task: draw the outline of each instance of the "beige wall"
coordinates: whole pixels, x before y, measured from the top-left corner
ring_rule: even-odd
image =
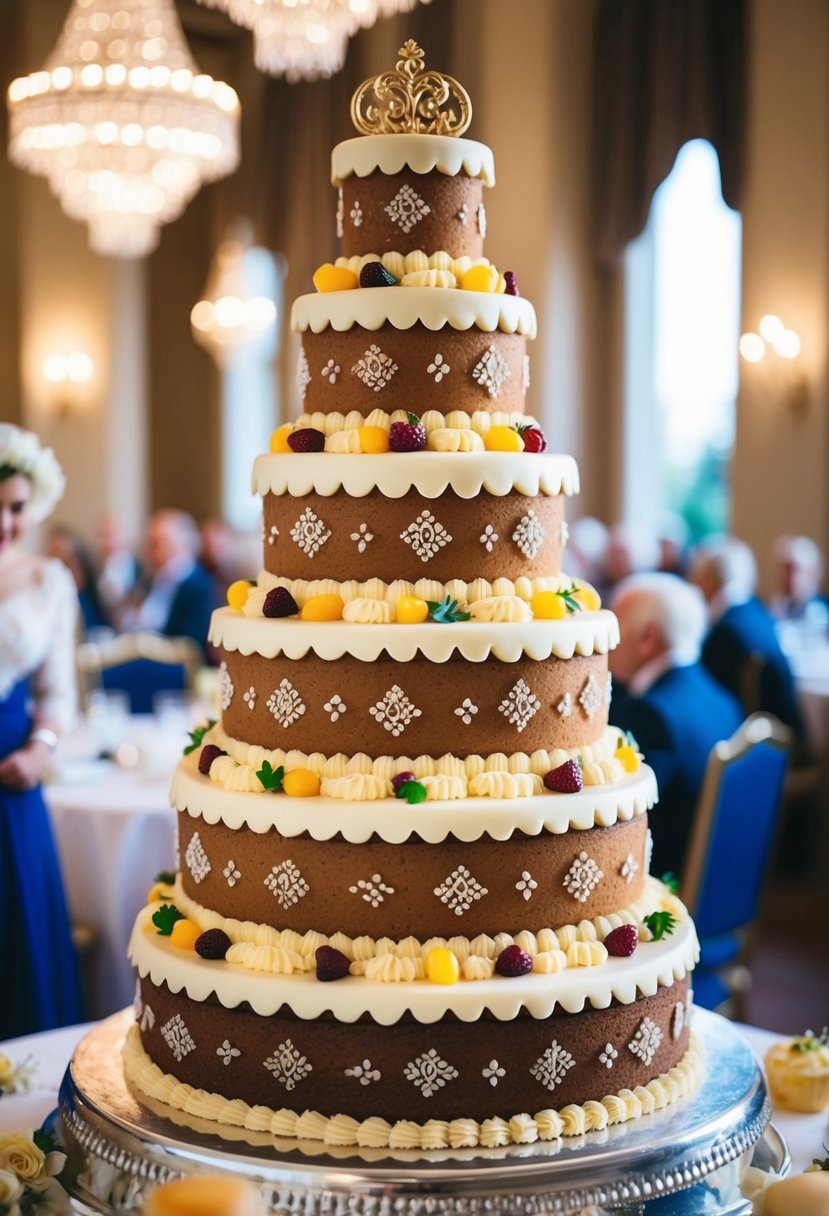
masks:
[[[753,0],[753,48],[749,106],[748,183],[743,211],[743,330],[756,330],[761,315],[775,312],[802,336],[802,362],[810,380],[811,400],[807,414],[797,418],[785,409],[779,390],[770,385],[761,368],[743,364],[734,473],[734,530],[756,549],[765,588],[769,588],[771,543],[783,531],[812,535],[826,553],[829,548],[829,405],[827,399],[827,340],[829,336],[829,6],[822,0]]]

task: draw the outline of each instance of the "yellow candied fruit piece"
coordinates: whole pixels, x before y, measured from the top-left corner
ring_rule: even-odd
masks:
[[[428,951],[424,961],[424,968],[427,979],[434,984],[450,985],[458,982],[460,971],[458,960],[452,951],[445,947],[434,947]]]
[[[303,606],[301,612],[301,619],[305,621],[314,621],[318,622],[342,620],[344,606],[343,598],[337,594],[324,594],[309,597]]]
[[[288,437],[293,431],[293,424],[285,424],[272,433],[269,445],[271,453],[275,454],[290,453],[291,449],[287,441]]]
[[[170,936],[171,944],[181,949],[190,950],[194,949],[196,940],[201,935],[201,928],[193,921],[186,918],[174,922]]]
[[[586,611],[598,611],[601,607],[601,599],[597,591],[591,586],[587,584],[580,585],[572,596],[582,607]]]
[[[530,602],[533,615],[535,619],[550,620],[563,619],[567,614],[567,608],[563,598],[555,592],[547,590],[534,593]]]
[[[167,884],[158,882],[150,888],[147,897],[147,904],[169,900],[172,896],[171,888]]]
[[[327,263],[319,267],[313,275],[313,283],[316,290],[321,293],[356,289],[359,284],[358,275],[346,267],[338,266]]]
[[[462,290],[484,292],[495,292],[497,288],[499,275],[497,269],[493,266],[475,265],[468,269],[460,278],[459,285]]]
[[[389,451],[389,438],[388,431],[382,426],[365,425],[357,428],[363,453],[384,453]]]
[[[199,1177],[194,1176],[165,1183],[152,1189],[144,1209],[146,1216],[257,1216],[261,1211],[259,1190],[253,1183],[239,1179],[211,1175]]]
[[[242,612],[253,584],[250,580],[237,580],[230,585],[227,590],[227,601],[229,606],[237,612]]]
[[[517,430],[512,427],[500,425],[490,427],[489,431],[483,436],[485,448],[489,451],[520,452],[524,450],[524,442]]]
[[[396,606],[396,619],[397,623],[418,624],[427,620],[429,613],[427,601],[414,596],[401,596],[398,600]]]
[[[622,765],[625,771],[629,773],[634,773],[638,771],[640,767],[640,759],[638,754],[632,746],[628,745],[623,745],[615,751],[614,756]]]
[[[285,774],[282,781],[283,792],[288,796],[297,797],[313,797],[319,795],[321,783],[319,776],[310,770],[304,769],[295,769]]]

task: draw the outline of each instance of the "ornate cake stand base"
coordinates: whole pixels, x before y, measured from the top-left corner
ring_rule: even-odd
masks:
[[[785,1145],[769,1123],[770,1108],[762,1076],[751,1052],[728,1021],[701,1010],[694,1010],[693,1029],[705,1047],[706,1075],[697,1092],[667,1109],[633,1122],[559,1141],[492,1149],[463,1149],[413,1153],[384,1149],[333,1148],[319,1142],[286,1140],[194,1119],[134,1093],[124,1079],[119,1051],[133,1015],[128,1009],[98,1025],[79,1045],[64,1078],[54,1124],[69,1153],[70,1192],[77,1210],[86,1215],[138,1212],[147,1191],[159,1182],[193,1172],[228,1171],[259,1182],[269,1212],[310,1216],[492,1216],[525,1213],[576,1213],[592,1205],[628,1216],[740,1216],[750,1210],[738,1192],[741,1169],[751,1158],[759,1167],[785,1173],[790,1165]]]

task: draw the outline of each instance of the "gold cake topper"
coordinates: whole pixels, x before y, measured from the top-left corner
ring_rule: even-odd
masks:
[[[424,52],[411,38],[400,49],[395,71],[386,72],[364,81],[354,93],[351,104],[351,118],[356,128],[364,134],[429,134],[461,136],[470,125],[472,113],[471,101],[465,89],[452,77],[433,70],[425,70]]]

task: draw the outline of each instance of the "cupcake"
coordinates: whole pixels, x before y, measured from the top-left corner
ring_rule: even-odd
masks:
[[[802,1036],[776,1044],[766,1053],[765,1062],[767,1078],[772,1098],[776,1104],[788,1110],[806,1113],[818,1113],[829,1109],[829,1035],[826,1029],[818,1036],[809,1030]]]

